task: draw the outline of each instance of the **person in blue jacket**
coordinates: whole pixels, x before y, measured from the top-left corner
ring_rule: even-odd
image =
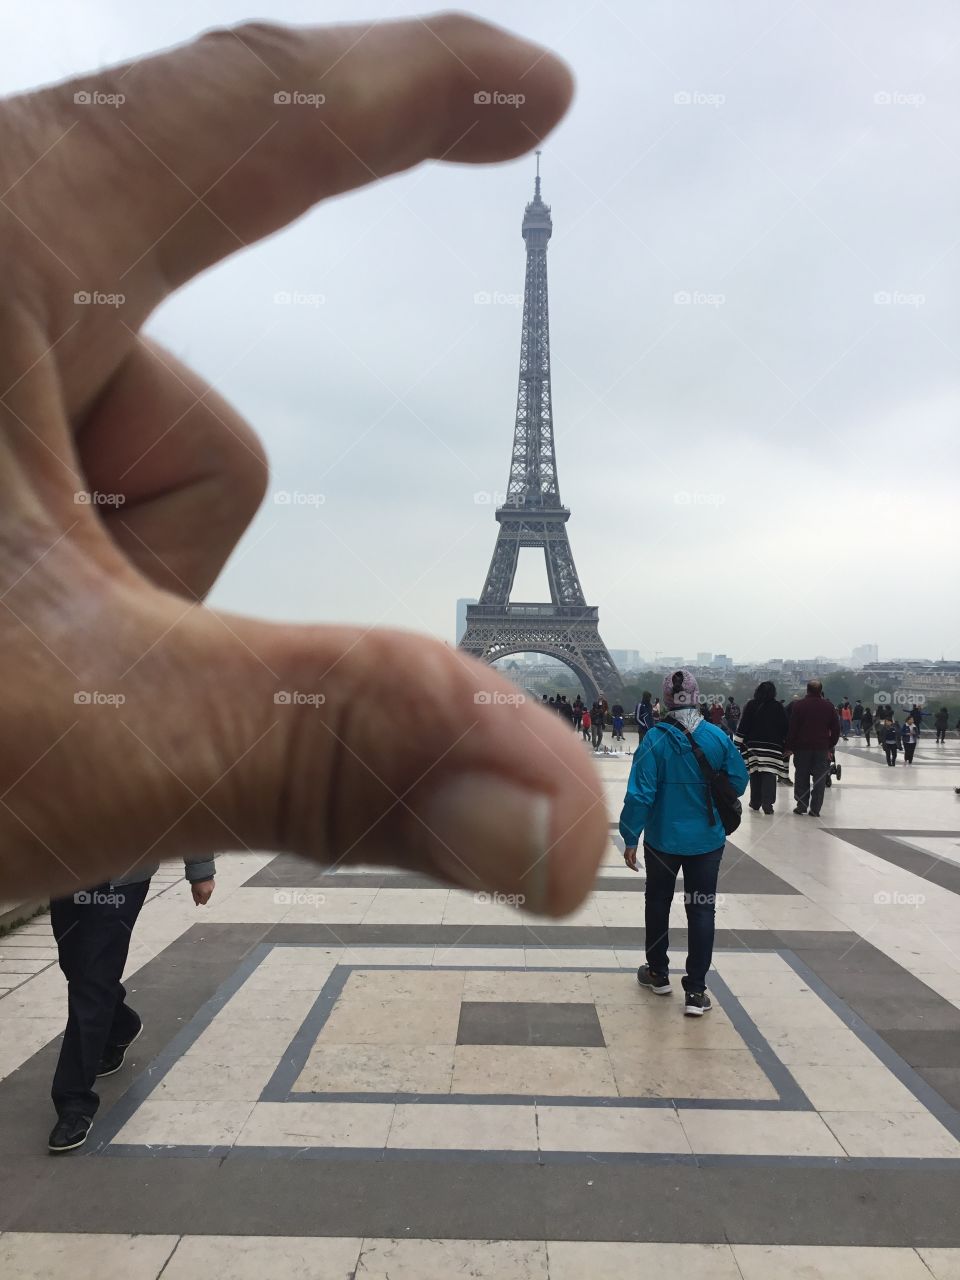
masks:
[[[699,711],[699,690],[694,676],[685,669],[665,677],[663,690],[668,716],[646,734],[635,752],[619,825],[624,844],[625,863],[637,872],[637,847],[644,834],[646,963],[637,972],[638,983],[658,995],[671,995],[668,954],[668,923],[677,877],[682,869],[688,933],[688,952],[682,985],[685,992],[685,1015],[700,1016],[712,1007],[706,988],[706,975],[711,963],[715,931],[716,888],[726,834],[714,806],[708,806],[707,783],[680,724],[689,731],[713,768],[725,771],[737,795],[743,795],[750,778],[741,754],[724,730],[706,721]]]

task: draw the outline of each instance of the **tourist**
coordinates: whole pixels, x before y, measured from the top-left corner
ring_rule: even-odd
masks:
[[[904,754],[904,765],[912,765],[917,743],[919,736],[919,726],[915,723],[912,714],[907,717],[902,729],[901,736]]]
[[[599,699],[592,704],[590,715],[591,717],[592,741],[595,750],[599,750],[601,746],[605,724],[605,716]]]
[[[612,737],[623,742],[624,711],[623,706],[618,702],[611,707],[612,729]]]
[[[870,739],[874,724],[874,718],[873,713],[869,707],[863,708],[861,719],[861,727],[865,738],[866,744],[869,748],[871,745]]]
[[[59,965],[67,981],[68,1016],[50,1094],[59,1117],[47,1141],[52,1154],[78,1149],[86,1140],[100,1101],[94,1088],[95,1080],[121,1070],[128,1048],[142,1033],[141,1017],[126,1003],[126,991],[121,981],[132,933],[159,863],[83,891],[50,901],[51,924],[58,950]],[[216,868],[213,858],[184,861],[195,904],[206,905],[214,889]]]
[[[582,713],[580,726],[583,738],[585,742],[591,738],[592,720],[590,711],[584,706]]]
[[[878,731],[878,740],[884,749],[887,765],[895,768],[897,755],[901,742],[902,730],[892,713],[887,712],[886,717]]]
[[[949,714],[946,706],[943,706],[936,714],[934,720],[934,725],[936,732],[936,744],[939,745],[945,744],[948,727]]]
[[[852,725],[853,731],[856,736],[861,736],[862,730],[862,721],[864,710],[861,699],[857,699],[854,705],[852,713]]]
[[[722,701],[714,699],[710,701],[706,716],[709,722],[718,727],[723,728],[725,723],[724,716],[724,710]]]
[[[849,700],[844,699],[839,711],[841,735],[844,741],[848,742],[852,723],[852,708]]]
[[[741,754],[721,729],[708,723],[699,712],[697,683],[691,672],[682,669],[664,679],[664,700],[670,714],[656,729],[647,733],[635,752],[619,824],[627,867],[637,872],[637,845],[644,836],[646,963],[637,970],[638,983],[658,995],[670,995],[668,936],[669,917],[678,875],[682,869],[687,930],[686,972],[682,980],[686,1015],[701,1016],[712,1008],[705,986],[714,944],[717,879],[727,834],[711,800],[691,743],[695,742],[713,769],[725,771],[736,794],[742,795],[750,779]]]
[[[924,712],[921,706],[915,702],[912,706],[910,714],[919,732],[922,731],[922,720]]]
[[[646,732],[653,727],[655,722],[654,709],[649,691],[643,691],[635,711],[639,739],[642,740]]]
[[[788,726],[787,717],[783,706],[776,698],[776,687],[772,681],[763,681],[758,686],[753,697],[747,701],[739,718],[736,741],[744,755],[750,778],[750,809],[771,815],[774,811],[778,777],[786,777],[788,773],[783,752]]]
[[[724,717],[727,729],[732,737],[736,731],[741,714],[741,710],[739,706],[732,695],[729,695],[726,706],[724,710]]]
[[[573,724],[575,729],[580,730],[582,718],[585,708],[581,696],[578,693],[573,704]]]
[[[658,723],[662,716],[662,709],[660,700],[658,697],[653,704],[652,709],[654,723]],[[958,731],[960,731],[960,720],[958,720]]]
[[[817,818],[820,814],[829,766],[829,754],[839,740],[840,732],[839,718],[834,704],[824,696],[821,680],[812,679],[807,682],[806,696],[796,701],[791,710],[785,748],[786,752],[793,755],[795,779],[794,783],[795,815],[808,813]]]

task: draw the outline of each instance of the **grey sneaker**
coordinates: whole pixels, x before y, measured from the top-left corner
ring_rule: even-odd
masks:
[[[672,995],[672,990],[669,975],[654,973],[646,963],[637,970],[637,980],[640,986],[648,989],[658,995]]]

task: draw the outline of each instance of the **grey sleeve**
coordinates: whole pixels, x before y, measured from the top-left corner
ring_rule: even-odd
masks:
[[[216,871],[216,864],[214,858],[196,859],[185,859],[185,878],[192,883],[207,880],[215,877]]]

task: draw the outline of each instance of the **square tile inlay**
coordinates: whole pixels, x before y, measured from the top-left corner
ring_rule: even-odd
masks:
[[[465,1001],[461,1004],[457,1040],[457,1045],[519,1045],[590,1048],[606,1046],[595,1005],[591,1003],[526,1002],[518,1001]]]

